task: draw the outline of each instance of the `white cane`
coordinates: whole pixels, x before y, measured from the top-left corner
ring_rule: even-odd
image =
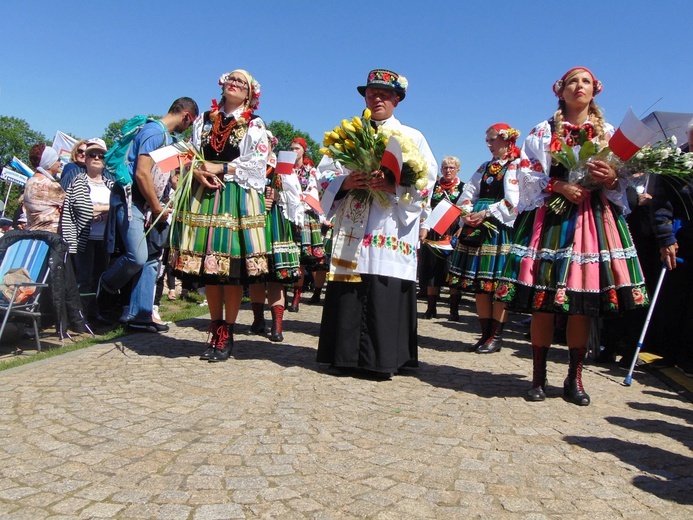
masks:
[[[627,375],[624,380],[624,386],[631,386],[632,382],[632,375],[647,332],[650,320],[653,313],[654,309],[667,269],[666,265],[663,265],[654,293],[651,300],[650,305],[638,343]],[[677,263],[682,263],[683,259],[676,258]]]

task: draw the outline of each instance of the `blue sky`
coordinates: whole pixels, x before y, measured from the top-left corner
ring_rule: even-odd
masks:
[[[551,115],[557,106],[550,85],[575,64],[590,67],[606,87],[597,99],[610,123],[617,126],[630,105],[638,117],[655,110],[692,112],[693,70],[689,56],[691,18],[690,1],[523,2],[450,0],[348,1],[184,1],[122,0],[109,2],[4,0],[0,6],[4,42],[0,50],[0,114],[23,118],[51,139],[58,129],[85,138],[100,136],[111,121],[137,114],[164,114],[173,99],[184,95],[193,97],[204,110],[219,93],[217,78],[224,72],[246,67],[263,86],[259,114],[267,121],[285,119],[317,140],[343,118],[360,114],[364,100],[356,91],[372,68],[389,68],[409,78],[409,92],[395,114],[402,122],[422,130],[439,162],[444,155],[457,155],[462,161],[460,177],[465,180],[490,156],[484,144],[484,130],[497,121],[506,121],[526,135],[535,124]]]

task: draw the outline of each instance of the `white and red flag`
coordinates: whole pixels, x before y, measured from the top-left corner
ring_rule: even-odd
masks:
[[[323,214],[323,211],[319,201],[314,195],[314,194],[309,192],[307,193],[302,193],[301,200],[306,203],[314,210],[319,214]]]
[[[656,137],[656,133],[636,117],[630,107],[621,124],[609,141],[609,146],[614,154],[624,161],[628,160],[643,147],[651,143]]]
[[[178,142],[152,151],[149,154],[152,159],[158,166],[162,173],[166,173],[178,168],[182,165],[188,165],[192,160],[188,153],[187,147],[181,146]]]
[[[279,151],[277,159],[277,164],[275,170],[276,174],[292,174],[297,155],[296,152],[286,151]]]
[[[389,139],[388,143],[381,160],[381,166],[388,168],[394,175],[396,184],[399,186],[400,182],[403,162],[401,145],[393,135]]]
[[[447,231],[452,223],[462,214],[462,209],[446,200],[441,200],[433,210],[425,222],[425,226],[433,230],[442,235]]]

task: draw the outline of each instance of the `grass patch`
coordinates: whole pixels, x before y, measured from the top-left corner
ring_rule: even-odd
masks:
[[[53,341],[42,341],[42,352],[35,352],[35,343],[33,338],[20,340],[11,345],[9,349],[3,349],[9,352],[14,348],[19,348],[29,352],[25,355],[19,355],[0,359],[0,371],[5,370],[82,349],[99,343],[111,342],[129,333],[126,327],[119,325],[115,328],[102,333],[95,333],[94,337],[87,334],[80,335],[79,339],[73,341],[67,338],[62,346],[52,346]],[[180,298],[170,301],[163,297],[159,310],[162,320],[170,322],[177,322],[204,315],[208,313],[208,307],[198,305],[204,300],[204,296],[196,293],[190,293],[186,299]]]

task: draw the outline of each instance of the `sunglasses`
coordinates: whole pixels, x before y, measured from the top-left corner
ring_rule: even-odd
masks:
[[[94,159],[98,159],[96,158],[103,160],[105,156],[105,154],[101,153],[95,153],[93,152],[88,154],[88,157]]]
[[[86,153],[86,149],[78,149],[77,152],[78,155],[84,155]]]

